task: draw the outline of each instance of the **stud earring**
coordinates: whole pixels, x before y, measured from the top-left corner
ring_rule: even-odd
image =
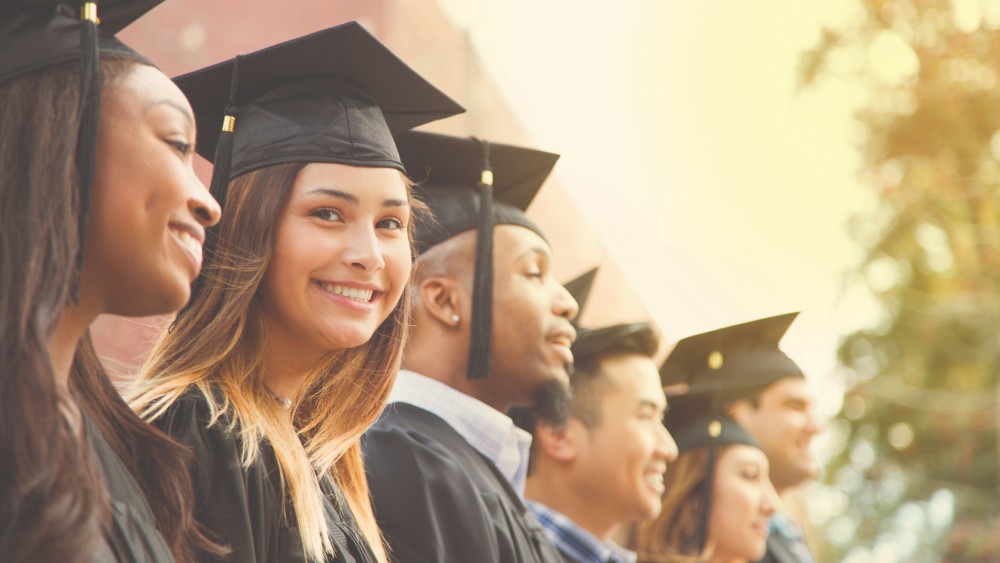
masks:
[[[460,318],[458,314],[452,314],[450,318],[452,322],[457,323],[460,321]]]

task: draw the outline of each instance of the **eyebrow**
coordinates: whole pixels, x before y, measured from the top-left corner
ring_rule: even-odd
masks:
[[[537,254],[547,258],[549,258],[551,255],[550,251],[546,248],[542,246],[536,246],[527,250],[517,257],[517,260],[520,260],[532,254]]]
[[[358,197],[353,194],[340,190],[328,187],[319,187],[309,191],[306,195],[319,194],[326,195],[344,200],[355,205],[359,205],[360,201]],[[383,201],[382,208],[399,207],[409,207],[409,202],[403,199],[390,198]]]
[[[166,105],[172,107],[180,112],[188,121],[192,125],[194,125],[195,121],[193,116],[187,108],[169,99],[161,99],[151,103],[147,106],[147,110],[158,105]]]
[[[666,405],[661,405],[651,400],[647,399],[640,399],[639,404],[639,408],[652,408],[655,410],[662,410],[666,412]]]

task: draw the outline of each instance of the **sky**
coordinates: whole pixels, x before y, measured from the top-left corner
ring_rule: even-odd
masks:
[[[628,0],[614,4],[587,0],[504,1],[446,0],[440,2],[455,24],[468,30],[473,46],[539,147],[563,154],[555,172],[584,216],[597,232],[669,341],[722,326],[795,310],[804,311],[783,341],[783,349],[803,366],[822,393],[840,394],[835,351],[842,334],[877,323],[879,313],[864,288],[848,276],[864,254],[852,239],[847,225],[874,210],[874,198],[858,180],[860,128],[851,115],[866,100],[864,88],[844,78],[832,78],[807,89],[798,88],[797,71],[802,52],[817,43],[823,25],[837,26],[858,16],[855,2],[800,1],[704,2]],[[821,406],[826,415],[838,410],[838,399]]]

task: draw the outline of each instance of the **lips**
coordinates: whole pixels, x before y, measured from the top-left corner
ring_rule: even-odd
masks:
[[[169,224],[169,232],[171,236],[178,244],[190,257],[195,265],[196,273],[200,270],[202,262],[204,234],[199,230],[186,225]]]
[[[665,493],[664,478],[667,468],[666,464],[657,464],[652,466],[643,473],[643,482],[659,494]]]

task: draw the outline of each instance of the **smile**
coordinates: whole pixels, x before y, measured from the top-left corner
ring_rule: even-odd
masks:
[[[340,296],[355,302],[366,304],[371,303],[380,292],[372,290],[353,288],[341,285],[320,281],[315,282],[327,292],[334,295]]]
[[[179,244],[184,249],[188,252],[194,261],[196,266],[200,269],[202,261],[203,246],[201,240],[186,230],[171,228],[169,231],[173,237]]]

